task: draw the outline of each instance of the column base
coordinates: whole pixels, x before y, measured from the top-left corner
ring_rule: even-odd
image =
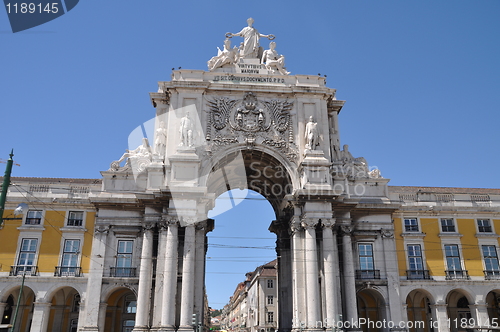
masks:
[[[152,331],[147,327],[144,327],[144,326],[142,327],[133,327],[135,328],[131,331],[134,332],[148,332]]]
[[[186,326],[180,326],[177,331],[178,332],[194,332],[192,331],[196,332],[196,328],[190,325]]]
[[[80,332],[99,332],[99,328],[94,326],[84,326],[79,329]]]
[[[159,326],[161,327],[156,327],[153,329],[151,329],[151,331],[164,332],[174,332],[177,330],[172,326]]]

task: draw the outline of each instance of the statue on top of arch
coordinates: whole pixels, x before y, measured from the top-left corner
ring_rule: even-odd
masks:
[[[232,65],[243,62],[245,60],[252,60],[273,74],[278,73],[284,75],[290,74],[286,69],[284,65],[285,57],[279,54],[275,51],[276,43],[272,41],[268,50],[264,51],[263,47],[260,46],[259,42],[260,38],[267,38],[274,41],[275,36],[271,34],[266,35],[259,33],[257,29],[253,27],[254,19],[252,18],[247,19],[248,26],[243,28],[240,32],[236,33],[227,32],[225,36],[224,47],[223,51],[218,48],[218,54],[208,61],[208,69],[212,71],[227,64]],[[243,41],[238,49],[235,45],[232,49],[230,38],[238,36],[242,37]]]

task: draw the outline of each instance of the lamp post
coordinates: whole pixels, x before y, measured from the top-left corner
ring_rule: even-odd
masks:
[[[13,151],[13,149],[12,149],[8,159],[7,162],[5,173],[3,181],[2,190],[0,197],[0,227],[2,226],[3,222],[3,216],[4,210],[7,194],[8,188],[10,184],[10,178],[12,169],[13,161],[12,157],[14,156]]]

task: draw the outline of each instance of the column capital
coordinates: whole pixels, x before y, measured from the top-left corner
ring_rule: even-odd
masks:
[[[207,220],[204,220],[200,221],[195,224],[196,230],[202,230],[206,229],[208,224]]]
[[[335,226],[336,222],[336,218],[321,218],[321,224],[323,228],[333,228]]]
[[[340,231],[343,236],[350,236],[352,231],[352,227],[349,225],[340,225]]]
[[[53,304],[49,302],[33,302],[33,303],[36,307],[47,308],[51,306]]]
[[[180,219],[178,216],[174,215],[163,215],[163,217],[162,219],[165,223],[165,227],[167,227],[173,225],[178,225],[180,221]]]
[[[293,219],[292,218],[292,223],[291,221],[289,231],[290,235],[294,235],[296,232],[300,231],[302,227],[301,226],[300,219],[298,218],[295,219],[297,220]]]
[[[385,238],[390,239],[394,238],[394,234],[393,230],[387,229],[381,229],[381,234],[382,238]]]
[[[301,219],[301,224],[304,229],[311,229],[315,228],[319,221],[317,218],[314,218],[304,217],[302,218]]]
[[[446,310],[448,305],[447,303],[438,303],[434,304],[430,304],[429,306],[430,308],[440,310],[438,309],[445,310]]]
[[[156,222],[146,221],[142,224],[143,231],[152,231],[155,226],[156,226]]]
[[[98,225],[100,226],[96,226],[94,230],[95,234],[99,234],[106,235],[109,233],[110,226],[108,225]]]

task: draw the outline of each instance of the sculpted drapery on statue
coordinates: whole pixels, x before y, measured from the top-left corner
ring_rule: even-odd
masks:
[[[264,51],[262,56],[261,63],[265,65],[267,69],[273,72],[273,73],[277,70],[280,74],[284,75],[288,75],[291,73],[286,70],[285,65],[285,58],[283,55],[279,55],[275,49],[276,45],[274,41],[270,43],[270,49]]]
[[[190,147],[194,146],[193,145],[193,123],[189,116],[189,112],[187,111],[185,115],[180,121],[180,126],[179,130],[181,139],[179,146]]]
[[[253,26],[254,20],[251,18],[247,19],[248,26],[244,28],[239,32],[235,34],[229,32],[225,34],[228,39],[235,36],[239,36],[244,38],[243,46],[240,50],[240,57],[245,58],[258,58],[259,54],[258,55],[259,47],[259,41],[260,37],[268,38],[268,39],[272,40],[275,38],[274,35],[264,35],[259,33]]]
[[[208,62],[208,69],[211,71],[217,68],[221,67],[226,64],[232,64],[236,63],[239,57],[238,52],[238,47],[231,48],[231,42],[228,37],[224,42],[224,48],[222,52],[218,47],[218,55],[211,58]]]
[[[313,117],[311,116],[310,115],[308,123],[306,124],[305,133],[305,139],[306,141],[305,148],[311,150],[315,150],[316,146],[319,145],[319,136],[317,127],[317,123],[313,121]]]

